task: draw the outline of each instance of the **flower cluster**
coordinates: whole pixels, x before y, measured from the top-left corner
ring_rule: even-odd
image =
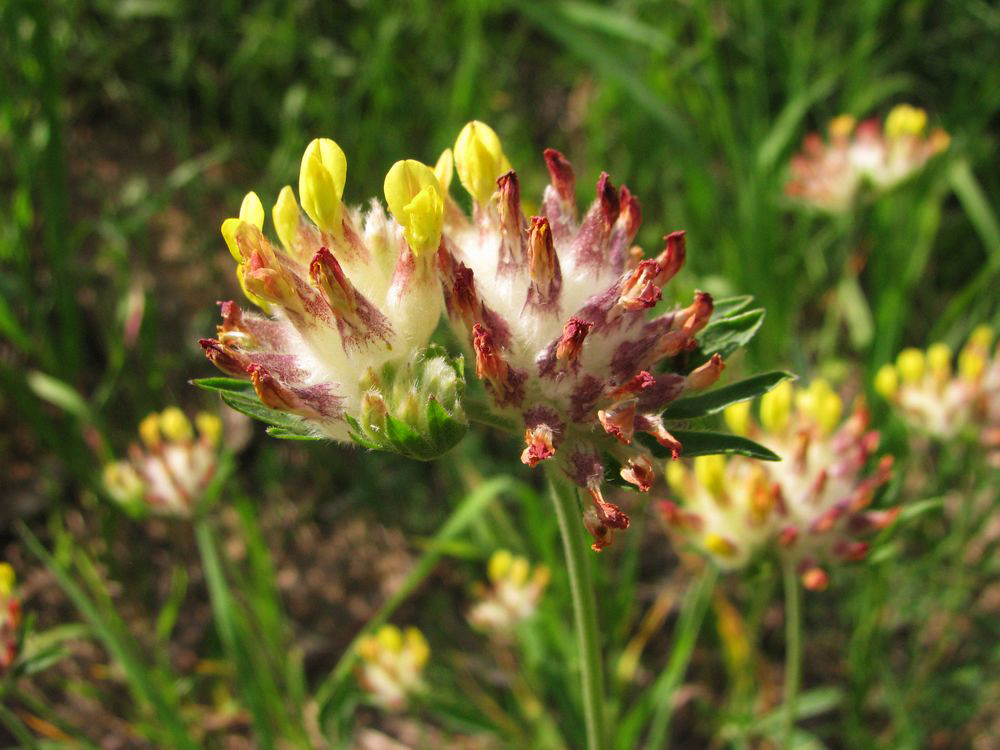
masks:
[[[397,711],[404,709],[410,697],[417,695],[425,689],[421,675],[430,655],[430,649],[422,633],[412,626],[403,631],[390,623],[378,629],[374,634],[363,637],[357,646],[362,663],[357,676],[362,686],[370,695],[375,703],[388,710]]]
[[[524,215],[518,180],[494,131],[482,122],[470,122],[432,168],[411,159],[395,163],[385,178],[384,191],[388,213],[374,200],[365,212],[343,205],[347,158],[333,140],[317,139],[305,150],[299,178],[299,205],[290,187],[283,188],[271,212],[280,247],[263,236],[264,208],[255,193],[247,194],[237,218],[226,219],[221,231],[237,264],[237,276],[248,298],[267,314],[250,313],[225,301],[217,337],[200,341],[209,359],[228,374],[249,378],[268,414],[290,413],[306,432],[423,458],[439,456],[464,435],[463,368],[427,342],[443,310],[464,343],[488,395],[492,419],[524,430],[523,462],[532,467],[549,460],[591,495],[585,520],[598,550],[610,543],[614,531],[629,526],[628,516],[601,495],[606,467],[645,493],[655,479],[653,458],[644,438],[677,457],[684,447],[665,427],[663,412],[680,395],[710,387],[725,368],[721,354],[703,351],[698,367],[670,368],[699,346],[696,337],[709,323],[715,306],[710,295],[698,291],[689,305],[651,314],[687,256],[683,231],[666,235],[662,252],[648,259],[633,242],[640,223],[640,203],[626,187],[615,188],[607,174],[600,175],[593,204],[578,217],[574,169],[559,151],[544,151],[550,178],[537,217]],[[455,173],[473,201],[469,217],[448,192]]]
[[[900,352],[894,364],[886,364],[877,372],[874,383],[875,390],[894,405],[911,428],[938,440],[948,440],[972,429],[981,430],[982,441],[993,463],[1000,462],[1000,352],[989,353],[994,333],[989,326],[983,325],[975,329],[958,355],[957,366],[953,366],[954,354],[948,344],[936,343],[926,349],[907,348]]]
[[[137,513],[148,512],[172,516],[190,516],[217,469],[222,425],[219,417],[203,412],[194,417],[195,426],[178,407],[169,407],[162,412],[149,414],[138,426],[142,445],[130,444],[128,460],[109,463],[104,467],[104,485],[111,497],[126,508]]]
[[[17,654],[18,638],[18,633],[21,617],[20,600],[15,591],[16,578],[12,567],[6,563],[0,563],[0,678],[8,670],[13,663]]]
[[[468,343],[495,412],[523,426],[526,444],[520,459],[530,467],[551,459],[593,499],[584,519],[598,550],[609,543],[614,530],[628,527],[629,517],[601,495],[607,454],[621,466],[621,477],[646,492],[654,480],[653,456],[634,440],[637,433],[647,433],[676,456],[683,447],[666,429],[661,414],[669,403],[685,392],[706,388],[716,381],[725,365],[718,354],[688,374],[655,371],[654,365],[696,347],[695,335],[707,325],[714,309],[711,296],[698,291],[690,305],[649,318],[647,314],[661,299],[663,286],[675,276],[685,261],[684,233],[668,234],[663,251],[654,258],[644,258],[642,250],[632,244],[641,220],[639,202],[626,187],[615,188],[606,173],[597,182],[595,199],[581,218],[577,213],[574,170],[564,156],[551,148],[544,152],[551,182],[544,190],[540,216],[524,217],[518,177],[509,164],[495,133],[482,122],[471,122],[460,133],[454,152],[455,168],[474,205],[471,220],[450,201],[445,214],[445,234],[439,256],[447,312],[455,329]]]
[[[509,631],[517,624],[531,617],[536,611],[538,602],[550,579],[550,571],[543,565],[536,565],[534,571],[526,558],[513,555],[509,550],[498,550],[490,557],[487,570],[490,586],[479,586],[477,592],[479,600],[470,610],[468,619],[474,626],[487,632],[502,633]]]
[[[376,200],[365,211],[342,204],[347,164],[343,150],[331,139],[316,139],[309,144],[301,160],[298,203],[290,185],[282,189],[271,213],[279,243],[276,247],[263,233],[265,214],[261,200],[252,191],[244,198],[238,217],[225,220],[221,231],[237,264],[237,276],[246,296],[267,314],[246,312],[233,301],[221,302],[222,321],[214,338],[200,340],[208,358],[225,373],[248,378],[265,407],[299,416],[314,434],[409,453],[421,458],[441,454],[464,434],[464,417],[460,406],[462,372],[439,351],[428,349],[428,341],[441,316],[442,300],[435,263],[444,217],[444,187],[432,169],[412,160],[396,162],[385,178],[385,195],[391,217]]]
[[[851,115],[840,115],[828,125],[828,142],[816,133],[809,134],[804,141],[802,152],[793,157],[790,167],[790,177],[785,187],[786,194],[820,210],[838,212],[849,209],[862,188],[868,187],[877,192],[888,191],[921,169],[928,160],[948,147],[950,139],[944,130],[937,128],[924,137],[927,120],[925,111],[903,103],[891,110],[883,126],[875,118],[857,124]]]
[[[679,461],[667,465],[667,479],[678,501],[661,503],[669,527],[729,569],[745,565],[760,549],[773,544],[795,564],[807,589],[824,589],[829,579],[823,564],[832,561],[859,560],[867,554],[869,544],[860,535],[889,525],[899,510],[869,510],[875,491],[891,477],[891,457],[883,457],[872,472],[865,469],[880,442],[878,433],[867,429],[867,413],[860,407],[842,421],[843,402],[824,380],[816,380],[807,388],[797,388],[786,380],[761,398],[759,424],[751,418],[749,401],[728,408],[724,416],[732,431],[753,437],[782,457],[782,462],[756,463],[741,457],[706,456],[695,458],[691,468]]]

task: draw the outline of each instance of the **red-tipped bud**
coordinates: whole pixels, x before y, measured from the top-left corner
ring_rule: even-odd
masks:
[[[660,339],[657,345],[657,359],[665,357],[672,357],[686,351],[691,351],[697,347],[697,341],[685,331],[680,330],[666,332]]]
[[[495,382],[501,382],[507,380],[508,368],[506,361],[496,349],[492,333],[481,324],[477,323],[473,326],[473,343],[476,359],[476,376]]]
[[[627,396],[635,396],[639,394],[643,391],[656,385],[656,379],[646,370],[640,372],[618,387],[608,393],[608,398],[612,400],[618,400]]]
[[[602,172],[598,180],[596,192],[605,226],[606,229],[610,229],[615,223],[620,213],[620,206],[618,194],[607,173]]]
[[[843,560],[849,562],[858,562],[864,559],[868,554],[870,547],[869,542],[858,540],[849,541],[843,540],[834,546],[834,554]]]
[[[632,311],[653,307],[661,298],[662,294],[660,288],[656,285],[655,280],[659,274],[659,264],[654,260],[643,260],[638,265],[625,279],[622,284],[618,304],[622,309]]]
[[[674,329],[679,328],[689,335],[693,335],[702,330],[710,321],[714,308],[714,303],[710,294],[698,290],[695,294],[695,298],[691,305],[678,312],[673,323]]]
[[[664,236],[665,248],[657,258],[660,268],[660,274],[656,281],[662,287],[676,275],[684,265],[686,257],[685,231],[676,231]]]
[[[600,422],[605,431],[627,446],[631,444],[635,429],[635,422],[638,399],[633,397],[617,403],[605,410],[599,410],[597,415]]]
[[[224,345],[219,340],[203,338],[198,341],[202,347],[207,358],[219,369],[228,374],[242,377],[246,376],[246,368],[249,363],[246,357],[231,347]]]
[[[528,252],[529,270],[531,282],[528,293],[528,302],[541,306],[555,305],[558,301],[562,283],[560,263],[555,248],[550,226],[547,219],[543,217],[532,217],[528,235]]]
[[[645,456],[641,454],[628,459],[627,464],[621,468],[620,473],[622,479],[634,485],[642,492],[648,492],[655,481],[655,470],[650,460]]]
[[[264,405],[272,409],[289,412],[304,417],[316,419],[322,419],[323,415],[287,386],[274,377],[267,368],[259,364],[249,364],[246,369],[258,397]]]
[[[780,532],[778,538],[779,545],[785,548],[788,548],[794,545],[798,538],[799,534],[798,528],[792,524],[783,528]]]
[[[586,529],[594,540],[591,549],[596,552],[600,552],[613,543],[613,531],[603,520],[598,512],[593,508],[587,508],[583,514],[583,522]]]
[[[353,324],[357,322],[357,297],[353,286],[346,277],[339,263],[330,251],[325,247],[321,247],[316,253],[309,265],[309,275],[314,285],[318,288],[331,309],[338,318]]]
[[[825,571],[817,567],[810,567],[802,572],[801,579],[803,586],[808,590],[819,591],[824,590],[828,587],[829,581],[829,576]]]
[[[553,430],[546,424],[540,424],[525,430],[525,440],[526,446],[521,455],[521,462],[532,468],[542,461],[549,459],[555,455],[555,448],[553,444]]]
[[[579,360],[585,339],[593,327],[593,324],[575,317],[571,317],[564,327],[562,335],[556,347],[556,359],[565,361],[569,364],[574,364]]]
[[[548,148],[544,152],[544,156],[549,173],[551,183],[563,201],[569,203],[575,203],[575,175],[571,164],[562,153],[554,149]]]
[[[620,212],[618,220],[623,226],[629,241],[633,239],[637,233],[642,220],[640,203],[625,185],[620,188],[619,197]]]
[[[698,390],[707,388],[713,385],[720,377],[725,367],[724,362],[720,354],[714,353],[710,360],[692,371],[687,377],[687,389]]]
[[[669,449],[671,453],[671,458],[675,460],[681,455],[682,449],[681,443],[667,431],[663,423],[662,418],[657,415],[637,415],[635,422],[635,429],[652,435],[657,441],[661,445]]]
[[[524,240],[524,219],[521,207],[519,181],[515,172],[511,170],[497,178],[499,199],[498,206],[501,241],[498,263],[498,270],[522,266],[525,257]]]

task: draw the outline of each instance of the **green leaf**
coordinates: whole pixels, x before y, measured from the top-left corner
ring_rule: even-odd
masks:
[[[427,452],[427,444],[419,432],[404,421],[387,414],[385,418],[385,433],[387,438],[397,450],[407,455],[415,455]]]
[[[439,455],[448,450],[460,441],[467,431],[467,424],[450,415],[436,398],[431,397],[428,402],[426,414],[428,433]]]
[[[310,433],[300,418],[283,412],[271,409],[265,406],[257,399],[255,394],[228,392],[222,392],[222,400],[232,408],[252,418],[273,426],[282,428],[289,433],[308,436]]]
[[[748,343],[758,331],[763,322],[765,314],[764,309],[756,309],[713,321],[697,336],[699,347],[692,358],[694,366],[709,359],[713,354],[718,353],[725,358]]]
[[[309,434],[304,434],[297,432],[292,432],[282,427],[272,425],[266,428],[266,433],[270,436],[279,439],[301,441],[323,441],[325,437]]]
[[[671,434],[683,445],[682,456],[688,458],[702,455],[723,454],[737,454],[762,460],[777,461],[781,460],[777,454],[753,441],[743,437],[731,434],[705,431],[671,430]],[[655,440],[651,435],[640,433],[635,438],[648,448],[657,458],[670,458],[670,451]]]
[[[663,415],[664,419],[671,420],[691,419],[719,412],[731,404],[751,399],[768,392],[784,380],[794,378],[793,374],[782,371],[773,371],[742,380],[699,395],[678,399],[669,405]]]
[[[36,370],[29,372],[26,379],[28,385],[37,396],[85,422],[90,421],[91,415],[90,406],[82,396],[70,385],[63,381]]]
[[[225,377],[209,377],[188,381],[193,385],[206,390],[225,393],[245,393],[253,390],[251,382],[247,380]]]
[[[753,296],[749,295],[740,295],[714,300],[713,305],[713,319],[717,320],[733,316],[745,310],[753,301]]]

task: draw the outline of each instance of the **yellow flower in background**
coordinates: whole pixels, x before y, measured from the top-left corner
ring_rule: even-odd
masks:
[[[357,647],[362,662],[357,676],[362,686],[378,706],[390,711],[400,711],[406,708],[410,700],[425,690],[422,674],[430,655],[430,648],[424,636],[418,629],[411,627],[402,630],[388,623],[360,640]]]
[[[217,416],[204,412],[197,413],[194,425],[178,407],[169,407],[161,412],[148,415],[139,425],[140,444],[130,446],[128,459],[107,464],[103,472],[104,485],[109,495],[122,506],[134,512],[149,512],[160,515],[188,517],[193,513],[217,470],[222,427],[221,421]]]
[[[723,416],[736,432],[753,438],[782,457],[780,462],[756,462],[742,457],[702,456],[688,462],[667,464],[666,471],[674,500],[660,504],[669,528],[677,537],[703,551],[724,568],[740,568],[765,549],[773,549],[793,560],[807,588],[825,588],[828,578],[826,567],[831,562],[859,560],[869,552],[862,534],[885,527],[895,519],[899,509],[870,510],[875,491],[890,478],[892,459],[884,456],[871,471],[867,467],[878,446],[879,434],[867,428],[867,412],[859,406],[844,420],[842,399],[825,380],[817,379],[804,388],[785,380],[761,398],[759,423],[754,421],[746,402],[730,406]]]
[[[507,550],[497,550],[490,558],[487,566],[489,585],[477,587],[478,602],[470,609],[468,619],[476,627],[485,631],[504,634],[519,623],[533,616],[537,609],[538,603],[550,579],[550,572],[545,565],[532,566],[526,558],[515,555]]]

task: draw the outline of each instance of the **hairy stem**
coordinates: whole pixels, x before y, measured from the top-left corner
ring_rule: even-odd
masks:
[[[786,560],[783,564],[783,576],[785,603],[785,631],[786,635],[785,674],[785,713],[781,748],[790,748],[796,720],[798,691],[800,687],[802,647],[801,642],[802,629],[801,616],[801,592],[799,579],[792,561]]]
[[[581,681],[588,750],[604,750],[607,740],[604,711],[605,705],[605,689],[599,645],[596,605],[585,536],[575,487],[559,474],[558,469],[547,468],[547,475],[563,542],[572,597],[581,668]]]

